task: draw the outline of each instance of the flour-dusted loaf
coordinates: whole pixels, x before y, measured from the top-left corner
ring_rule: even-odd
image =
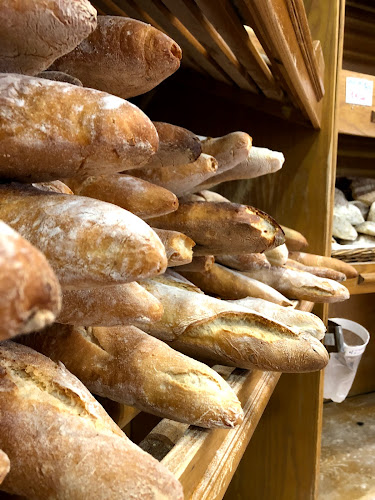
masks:
[[[207,138],[201,141],[202,145],[202,152],[215,157],[218,162],[218,168],[217,173],[218,175],[234,167],[240,163],[246,160],[251,149],[252,145],[252,138],[246,133],[240,131],[236,131],[220,137],[214,138]],[[199,188],[198,191],[202,188]]]
[[[288,251],[299,251],[304,249],[308,246],[308,242],[304,236],[299,232],[286,226],[280,225],[284,233],[285,237],[285,241]]]
[[[354,267],[347,263],[335,258],[327,257],[322,256],[308,253],[294,251],[289,253],[289,257],[295,261],[299,262],[307,266],[320,267],[330,268],[337,271],[345,274],[348,280],[349,279],[357,277],[358,273]]]
[[[198,272],[209,271],[212,267],[215,261],[215,257],[211,255],[204,255],[206,256],[201,256],[193,257],[192,262],[189,263],[181,266],[178,271],[188,271],[193,272],[191,271]]]
[[[172,74],[179,68],[182,55],[181,49],[170,37],[150,25],[137,20],[118,16],[98,16],[97,29],[70,53],[56,61],[52,68],[56,70],[65,72],[79,78],[85,86],[105,91],[126,99],[149,91]]]
[[[285,244],[277,246],[273,249],[265,251],[265,255],[268,261],[273,265],[283,265],[287,262],[289,253],[288,248],[286,244]]]
[[[154,228],[155,233],[158,235],[165,248],[168,261],[168,267],[180,266],[191,262],[193,257],[193,247],[195,246],[195,242],[190,238],[181,232]]]
[[[96,11],[89,1],[85,0],[5,0],[0,3],[0,73],[21,73],[34,75],[48,68],[54,60],[72,50],[96,28]]]
[[[62,309],[56,320],[59,323],[81,326],[98,326],[141,325],[158,320],[162,317],[163,311],[162,305],[153,295],[148,292],[136,282],[111,286],[97,287],[89,289],[73,290],[64,290],[62,298]]]
[[[154,278],[153,277],[153,281],[174,287],[179,288],[197,293],[204,294],[204,292],[190,281],[183,276],[181,274],[170,268],[169,267],[165,273]]]
[[[10,469],[10,462],[8,457],[1,449],[0,452],[0,484],[2,483],[5,477],[8,473]]]
[[[301,263],[291,259],[288,259],[285,264],[286,267],[303,271],[305,271],[320,277],[325,278],[331,279],[335,281],[341,282],[346,280],[346,275],[343,273],[330,268],[324,267],[319,267],[307,266]]]
[[[241,405],[234,393],[223,379],[208,367],[173,350],[163,342],[148,335],[134,326],[129,326],[106,328],[99,327],[89,328],[55,325],[41,335],[34,335],[29,339],[25,337],[22,341],[56,361],[60,361],[87,386],[90,392],[159,416],[203,427],[233,427],[242,421],[242,412]]]
[[[74,194],[72,190],[65,184],[62,182],[58,180],[54,181],[37,183],[33,183],[32,185],[37,188],[44,191],[54,192],[64,194]]]
[[[65,73],[57,71],[45,71],[35,75],[39,78],[43,78],[49,80],[68,83],[82,87],[83,87],[83,85],[81,81],[74,77]]]
[[[186,201],[190,202],[195,201],[220,202],[230,202],[230,200],[229,200],[220,194],[213,191],[207,190],[201,190],[203,191],[198,191],[194,193],[188,194],[185,195],[181,197],[181,201]]]
[[[88,497],[97,500],[121,500],[128,498],[143,500],[155,500],[160,499],[183,500],[182,486],[168,470],[130,441],[110,418],[81,382],[60,364],[55,363],[46,357],[27,347],[9,341],[0,345],[0,366],[1,370],[0,391],[0,447],[10,458],[11,468],[0,489],[12,494],[21,495],[30,500],[50,499],[63,500],[81,500]]]
[[[245,271],[254,268],[270,268],[270,264],[265,254],[259,253],[254,253],[250,254],[230,255],[220,255],[216,257],[216,261],[221,264],[227,267],[240,271]]]
[[[114,174],[80,179],[70,179],[66,181],[73,190],[76,195],[87,196],[117,205],[133,213],[143,219],[148,219],[152,217],[159,216],[175,211],[178,207],[178,200],[176,195],[164,188],[138,178],[132,176],[121,174]]]
[[[28,333],[36,330],[40,330],[54,321],[60,310],[61,304],[61,295],[59,283],[53,271],[44,255],[5,223],[0,220],[0,341],[10,338],[22,333]]]
[[[117,97],[96,90],[34,77],[12,74],[0,74],[0,179],[17,180],[24,182],[39,182],[79,176],[108,174],[142,166],[158,148],[158,138],[156,130],[152,123],[142,111],[132,104]]]
[[[156,228],[179,231],[192,238],[198,244],[194,249],[195,255],[216,255],[232,253],[243,253],[260,252],[283,243],[284,239],[282,231],[276,222],[268,215],[253,207],[231,203],[203,202],[181,202],[177,211],[164,216],[152,219],[152,226]]]
[[[10,185],[0,185],[0,217],[45,254],[61,283],[65,287],[85,288],[130,282],[145,277],[159,274],[165,270],[167,263],[164,247],[155,232],[143,221],[129,212],[114,205],[89,198],[43,191],[33,187],[14,183]]]

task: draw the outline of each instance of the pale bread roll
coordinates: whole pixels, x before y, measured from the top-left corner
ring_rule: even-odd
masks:
[[[72,50],[96,28],[96,11],[88,0],[21,0],[7,0],[0,3],[0,22],[1,26],[0,37],[0,73],[21,73],[34,75],[48,68],[54,60]]]
[[[61,293],[58,281],[53,271],[44,255],[16,232],[0,220],[0,341],[11,338],[19,334],[40,330],[53,322],[61,307]]]
[[[166,255],[168,260],[168,267],[180,266],[191,262],[193,257],[193,247],[195,246],[195,242],[190,238],[181,232],[152,228],[159,237],[165,248]]]
[[[330,268],[322,267],[317,267],[307,266],[296,261],[291,259],[288,259],[285,266],[289,268],[294,269],[305,271],[320,277],[325,278],[331,279],[335,281],[341,282],[346,280],[346,275],[343,273]]]
[[[216,256],[216,261],[221,264],[227,267],[240,271],[245,271],[254,268],[270,268],[270,264],[265,254],[259,253],[254,253],[250,254],[230,255],[222,255]]]
[[[122,500],[126,498],[155,500],[161,498],[173,500],[183,500],[182,486],[168,470],[130,441],[116,425],[80,381],[66,370],[62,364],[56,364],[46,357],[29,348],[8,341],[0,345],[0,365],[2,371],[0,397],[0,446],[10,459],[11,469],[1,486],[2,490],[34,500],[51,498],[58,500],[81,500],[88,497],[97,500]]]
[[[348,280],[349,279],[357,277],[358,273],[354,267],[347,263],[335,258],[327,257],[322,256],[308,253],[300,252],[296,252],[294,251],[289,253],[290,258],[307,266],[332,268],[332,269],[345,274]]]
[[[100,327],[88,328],[55,325],[42,334],[22,339],[26,344],[49,357],[56,362],[60,361],[75,375],[81,380],[90,391],[96,394],[159,416],[207,428],[222,427],[231,428],[242,421],[242,411],[240,403],[232,390],[221,377],[208,367],[173,350],[161,341],[150,336],[133,326],[105,328]]]
[[[273,249],[265,251],[265,255],[267,259],[270,263],[272,265],[283,265],[287,262],[289,253],[288,248],[286,244],[283,244]]]
[[[10,462],[8,457],[1,449],[0,452],[0,484],[2,483],[5,477],[8,473],[10,469]]]
[[[234,167],[238,164],[247,159],[247,158],[252,146],[252,138],[247,133],[236,131],[220,137],[214,138],[207,138],[201,141],[202,147],[202,152],[215,157],[218,162],[218,167],[217,174],[220,174]]]
[[[142,166],[158,147],[158,138],[156,130],[152,123],[142,111],[132,104],[117,97],[92,89],[78,87],[67,83],[51,81],[39,78],[12,74],[0,75],[0,166],[0,178],[25,182],[39,182],[79,176],[108,174]]]
[[[157,275],[165,270],[167,263],[164,247],[155,232],[144,222],[134,215],[114,205],[89,198],[42,191],[31,186],[13,184],[0,186],[0,217],[45,254],[61,283],[64,287],[85,288],[130,282],[148,276]]]
[[[65,72],[78,78],[85,86],[101,90],[116,95],[125,99],[142,94],[152,89],[172,74],[179,68],[182,55],[181,49],[170,37],[150,25],[137,20],[118,16],[98,16],[96,30],[70,53],[55,62],[51,69]]]

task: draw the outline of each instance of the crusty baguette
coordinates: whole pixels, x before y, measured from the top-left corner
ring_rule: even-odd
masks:
[[[295,230],[282,225],[280,225],[285,235],[285,242],[289,251],[298,251],[302,250],[308,246],[308,243],[306,239],[302,234]]]
[[[170,286],[179,288],[197,293],[203,294],[204,292],[191,282],[180,274],[169,267],[165,273],[154,278],[153,277],[153,281],[157,281],[158,283],[162,283]]]
[[[149,334],[167,341],[174,348],[193,356],[197,355],[204,358],[209,358],[220,363],[232,365],[247,369],[258,368],[258,369],[291,372],[320,370],[328,363],[328,354],[320,342],[309,334],[296,331],[245,308],[201,294],[166,285],[156,280],[146,280],[141,283],[163,303],[164,314],[161,320],[149,325],[145,329]]]
[[[218,162],[218,167],[217,174],[220,174],[236,166],[247,158],[252,146],[252,138],[247,133],[236,131],[220,137],[214,138],[207,138],[201,142],[202,146],[202,152],[215,157]],[[197,188],[198,192],[201,188]]]
[[[9,458],[1,449],[0,452],[0,484],[2,483],[5,477],[8,473],[10,469],[10,463]]]
[[[138,178],[132,176],[121,174],[114,174],[105,176],[91,177],[83,179],[70,179],[66,181],[69,185],[76,195],[86,196],[115,204],[133,213],[143,219],[167,214],[174,211],[178,208],[178,199],[173,193],[164,188]]]
[[[85,288],[129,282],[145,276],[157,275],[165,270],[167,263],[164,247],[155,232],[144,222],[134,215],[114,205],[88,198],[43,191],[31,186],[13,184],[0,186],[0,217],[45,254],[63,286],[68,287]]]
[[[82,87],[83,86],[82,82],[78,79],[72,76],[62,72],[56,71],[44,71],[35,76],[39,77],[37,78],[42,78],[54,81],[56,81],[68,83]]]
[[[150,167],[146,166],[132,171],[132,175],[148,181],[165,188],[179,196],[183,195],[208,178],[214,175],[218,167],[218,162],[214,157],[203,153],[194,162],[176,166],[158,166]]]
[[[0,23],[2,27],[0,33],[0,73],[21,73],[34,75],[48,68],[55,59],[71,51],[96,28],[96,11],[88,0],[24,0],[20,2],[16,0],[7,0],[0,3]]]
[[[284,307],[260,298],[247,297],[242,299],[232,301],[228,301],[236,305],[247,308],[253,311],[261,314],[268,318],[283,324],[300,333],[308,333],[320,340],[324,337],[326,330],[324,323],[315,315],[306,311],[302,311],[289,307]]]
[[[347,288],[334,280],[319,277],[307,272],[280,266],[273,266],[269,269],[254,270],[243,272],[244,275],[260,281],[274,288],[288,297],[292,299],[305,300],[316,302],[340,302],[348,299],[350,295]]]
[[[179,204],[179,209],[172,213],[152,220],[153,227],[164,229],[179,231],[191,237],[198,245],[193,251],[198,255],[216,255],[232,253],[245,253],[260,252],[283,243],[284,239],[282,231],[276,222],[268,215],[253,207],[230,203],[204,202],[187,202]]]
[[[168,267],[180,266],[191,262],[193,257],[193,247],[195,246],[195,242],[191,238],[180,232],[153,228],[155,232],[159,237],[164,246],[168,261]]]
[[[54,181],[48,182],[35,183],[31,184],[35,187],[44,191],[54,192],[64,194],[73,194],[73,192],[67,185],[62,182],[58,180]]]
[[[163,466],[132,443],[113,422],[100,405],[78,379],[68,372],[62,364],[57,365],[51,360],[29,348],[8,341],[0,345],[1,386],[0,395],[0,446],[9,457],[11,468],[0,488],[6,492],[24,496],[30,500],[50,499],[63,500],[80,500],[84,498],[120,500],[127,498],[155,500],[161,498],[182,500],[183,496],[181,485]]]
[[[287,262],[289,253],[288,248],[286,244],[285,244],[277,246],[273,249],[265,251],[265,255],[270,264],[275,265],[283,265]]]
[[[159,301],[136,282],[119,285],[109,286],[78,290],[64,290],[62,304],[62,309],[56,320],[59,323],[81,326],[115,326],[133,324],[138,326],[160,319],[163,313],[163,308]]]
[[[194,192],[196,193],[187,194],[181,197],[181,201],[188,201],[186,202],[192,201],[196,201],[219,202],[230,202],[230,200],[229,200],[220,194],[213,191],[205,190],[201,190],[203,191]]]
[[[198,272],[209,271],[212,267],[215,261],[215,257],[211,255],[207,255],[203,256],[193,257],[193,258],[192,262],[179,267],[179,271],[188,271],[193,272],[191,271]]]
[[[305,271],[320,277],[325,278],[331,279],[335,281],[341,282],[346,280],[346,275],[343,273],[329,268],[323,267],[319,267],[307,266],[289,258],[284,265],[289,268],[294,269]]]
[[[255,147],[253,146],[249,152],[247,158],[228,170],[212,177],[201,184],[200,189],[207,189],[220,183],[234,180],[251,179],[264,175],[274,173],[282,168],[284,161],[284,155],[279,152],[272,151],[268,149]]]
[[[0,169],[0,178],[28,182],[39,182],[79,176],[108,174],[138,167],[145,163],[158,146],[158,136],[154,126],[144,113],[135,106],[119,98],[93,89],[78,87],[70,84],[21,75],[6,74],[0,76]]]
[[[56,361],[60,361],[87,386],[90,392],[159,416],[207,428],[220,427],[233,427],[242,421],[242,412],[241,405],[234,393],[222,378],[208,367],[173,350],[163,342],[148,335],[134,326],[104,328],[100,327],[88,328],[55,325],[42,334],[23,339],[26,344]]]
[[[215,263],[207,272],[185,272],[181,271],[182,275],[184,276],[205,292],[222,298],[231,300],[244,298],[249,296],[260,298],[285,306],[290,306],[291,302],[280,293],[273,288],[260,281],[248,277],[238,272]]]
[[[52,69],[65,72],[79,78],[85,86],[102,90],[126,99],[149,91],[172,74],[179,68],[182,55],[180,47],[168,36],[150,25],[134,19],[116,16],[98,16],[97,29],[71,52],[54,63]]]
[[[347,263],[335,258],[327,257],[322,256],[308,253],[300,252],[293,252],[295,251],[289,253],[289,257],[295,261],[299,262],[307,266],[320,267],[324,267],[332,269],[345,274],[348,279],[354,278],[358,276],[358,272],[354,267]]]
[[[250,254],[230,255],[220,255],[216,257],[216,261],[221,264],[230,268],[240,271],[245,271],[254,268],[270,268],[270,264],[265,255],[261,253],[254,253]]]
[[[0,341],[10,338],[22,333],[27,333],[41,329],[53,322],[61,307],[61,295],[59,283],[44,255],[12,229],[0,220]]]

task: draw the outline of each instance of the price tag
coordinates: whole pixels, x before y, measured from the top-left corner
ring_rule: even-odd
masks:
[[[373,81],[366,79],[351,77],[346,77],[346,103],[359,105],[366,106],[372,106],[373,85]]]

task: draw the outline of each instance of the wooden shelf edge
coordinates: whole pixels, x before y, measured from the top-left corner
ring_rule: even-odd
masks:
[[[375,262],[360,262],[358,263],[351,263],[351,265],[357,269],[358,273],[358,277],[347,281],[343,283],[348,289],[351,295],[373,293],[375,293]]]

